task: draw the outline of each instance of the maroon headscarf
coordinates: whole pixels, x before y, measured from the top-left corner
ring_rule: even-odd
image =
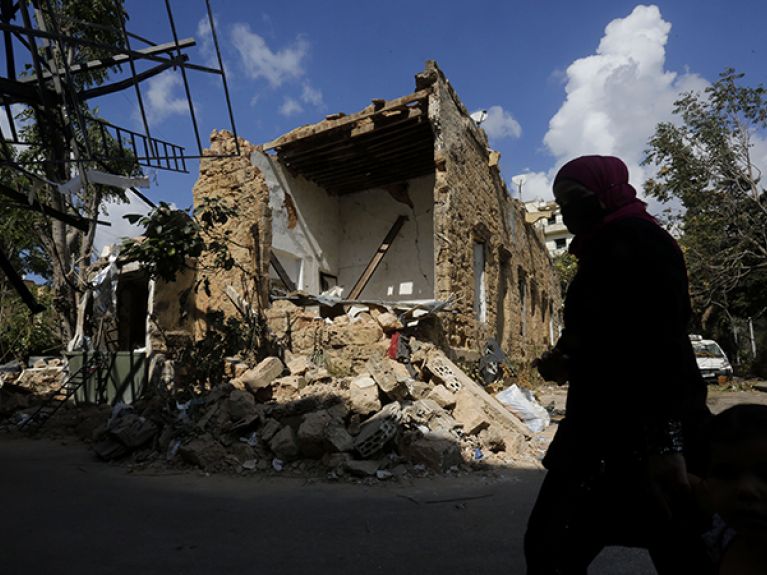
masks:
[[[573,180],[595,193],[606,209],[607,214],[598,224],[590,229],[576,235],[570,245],[570,252],[578,258],[588,249],[589,240],[600,230],[611,223],[628,218],[639,218],[659,224],[646,210],[646,204],[636,197],[636,190],[628,183],[628,169],[624,162],[617,157],[607,156],[591,155],[579,157],[568,162],[560,169],[555,178],[554,184],[564,179]]]

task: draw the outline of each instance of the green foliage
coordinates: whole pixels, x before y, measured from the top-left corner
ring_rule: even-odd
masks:
[[[758,316],[767,305],[767,198],[761,183],[761,173],[751,158],[754,136],[764,137],[767,130],[767,92],[763,86],[752,87],[741,85],[743,75],[728,69],[702,93],[685,93],[676,103],[674,112],[678,121],[658,124],[643,163],[657,167],[657,176],[646,183],[645,190],[649,196],[679,206],[671,223],[682,232],[681,243],[687,259],[694,307],[703,328],[723,322],[732,326],[734,317]]]
[[[160,278],[167,281],[173,281],[178,273],[188,268],[189,260],[199,258],[204,251],[213,255],[212,267],[229,271],[235,264],[228,248],[229,230],[219,231],[218,227],[226,223],[234,212],[233,208],[216,199],[204,199],[195,211],[193,216],[184,211],[171,208],[168,204],[162,203],[146,216],[132,215],[125,216],[131,223],[143,225],[145,231],[142,238],[136,240],[130,239],[123,243],[122,255],[129,259],[140,261],[151,278]]]
[[[51,304],[52,299],[50,291],[46,286],[30,286],[32,292],[40,304],[46,305],[46,311],[32,316],[18,296],[10,287],[0,284],[0,363],[15,359],[24,360],[30,355],[44,354],[56,351],[60,346],[60,338]]]
[[[577,259],[573,255],[566,251],[555,256],[553,262],[554,267],[557,272],[560,282],[562,297],[565,296],[568,288],[577,271]]]

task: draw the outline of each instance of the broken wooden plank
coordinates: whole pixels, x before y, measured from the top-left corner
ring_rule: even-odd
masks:
[[[274,252],[270,252],[270,262],[275,271],[282,282],[285,286],[288,291],[292,292],[296,290],[296,286],[289,276]]]
[[[383,107],[376,110],[372,105],[357,113],[342,117],[336,120],[325,121],[312,125],[299,128],[265,144],[263,148],[264,151],[280,147],[305,138],[311,137],[323,132],[335,129],[352,124],[366,118],[383,113],[388,110],[394,109],[410,103],[425,99],[429,96],[431,89],[425,89],[390,101]]]
[[[355,284],[349,294],[348,299],[354,299],[358,298],[391,246],[393,241],[408,218],[407,216],[400,215],[392,226],[381,244],[373,256],[360,277]]]

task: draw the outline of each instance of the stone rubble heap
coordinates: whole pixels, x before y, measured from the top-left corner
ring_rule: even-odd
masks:
[[[103,407],[77,418],[74,409],[62,410],[58,427],[67,424],[91,442],[97,455],[109,461],[130,456],[132,462],[153,465],[173,465],[181,461],[209,471],[229,470],[244,473],[285,469],[299,472],[384,479],[414,472],[444,472],[478,464],[506,464],[534,461],[528,440],[532,434],[523,423],[432,344],[402,335],[394,317],[361,313],[354,318],[345,315],[321,323],[331,335],[331,344],[324,357],[306,349],[304,353],[286,352],[283,358],[269,357],[252,366],[234,358],[226,358],[227,381],[202,396],[182,404],[157,395],[142,399],[129,406],[118,404],[108,414]],[[344,361],[344,349],[347,353],[349,372],[341,376],[330,368]],[[399,337],[407,347],[407,357],[395,352]],[[308,336],[298,330],[292,348],[300,348],[295,341]]]

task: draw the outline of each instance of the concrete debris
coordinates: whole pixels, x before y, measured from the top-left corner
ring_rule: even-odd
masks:
[[[363,460],[350,460],[345,463],[344,467],[346,471],[353,475],[362,477],[375,475],[379,469],[379,464],[377,461]]]
[[[287,425],[274,435],[269,443],[270,448],[278,458],[287,461],[295,459],[299,456],[300,450],[297,437],[295,431],[288,425]]]
[[[418,464],[423,464],[434,471],[443,472],[453,467],[463,463],[460,451],[456,443],[448,439],[437,437],[426,436],[411,443],[407,448],[407,454],[412,462]]]
[[[228,454],[226,449],[217,441],[208,437],[201,437],[192,440],[188,443],[180,446],[178,453],[185,461],[206,470],[214,470],[221,467],[224,459]]]
[[[448,390],[445,386],[440,384],[431,388],[426,398],[432,400],[445,409],[451,409],[455,407],[456,403],[456,397],[454,393]]]
[[[281,375],[285,367],[281,360],[276,357],[267,357],[258,364],[255,368],[247,370],[238,378],[251,393],[258,394],[262,390],[268,387],[275,379]]]
[[[268,357],[252,367],[238,357],[225,358],[226,380],[202,395],[174,397],[160,394],[115,407],[110,418],[106,408],[84,413],[84,406],[61,410],[50,429],[69,429],[90,443],[99,457],[106,460],[125,458],[136,464],[155,461],[164,465],[192,465],[207,471],[309,473],[314,471],[333,479],[345,477],[390,481],[409,473],[439,472],[494,462],[510,463],[527,457],[528,428],[433,344],[417,340],[411,333],[401,339],[386,335],[399,328],[395,315],[372,308],[358,311],[354,319],[342,314],[331,321],[306,323],[315,330],[326,329],[324,336],[317,335],[315,340],[345,338],[353,345],[370,345],[359,352],[365,362],[350,361],[351,375],[339,374],[328,359],[335,349],[285,352],[285,363],[279,357]],[[16,381],[0,387],[0,416],[17,419],[41,402],[36,390],[47,389],[45,382],[58,378],[65,367],[48,365],[23,371]],[[406,351],[392,358],[393,342],[407,342]]]
[[[363,374],[350,382],[350,391],[351,407],[352,411],[364,416],[377,412],[381,409],[381,403],[377,384],[375,380],[367,374]]]

